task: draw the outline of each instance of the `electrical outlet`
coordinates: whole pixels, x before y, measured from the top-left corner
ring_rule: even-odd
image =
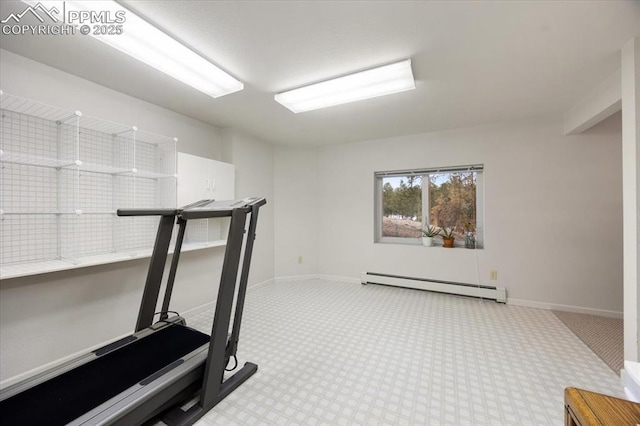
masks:
[[[298,256],[298,263],[301,264],[303,263],[303,256],[299,255],[301,256]]]
[[[496,270],[491,270],[490,273],[490,280],[497,280],[498,278],[498,271]]]

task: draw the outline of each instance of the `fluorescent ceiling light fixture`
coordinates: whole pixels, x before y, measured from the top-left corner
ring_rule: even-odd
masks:
[[[411,59],[355,73],[281,93],[275,95],[275,100],[295,113],[303,112],[371,98],[400,92],[415,89],[415,83],[411,68]]]
[[[72,25],[77,25],[76,34],[85,26],[90,30],[88,34],[106,44],[202,92],[215,98],[244,89],[243,83],[233,77],[187,47],[180,43],[115,1],[65,1],[61,2],[43,2],[45,7],[54,4],[59,4],[66,23]],[[96,34],[102,27],[113,30],[120,25],[122,29],[122,34]],[[28,0],[23,0],[23,2],[35,7],[41,2]],[[81,15],[75,15],[74,12],[85,12],[85,20],[80,20]],[[105,18],[111,22],[96,22],[96,17]],[[123,17],[124,21],[117,22],[117,16]]]

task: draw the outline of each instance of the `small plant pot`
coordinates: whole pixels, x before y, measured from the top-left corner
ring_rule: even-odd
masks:
[[[431,237],[422,237],[422,241],[424,246],[429,247],[431,247],[433,244],[433,238]]]
[[[443,247],[448,248],[453,248],[454,246],[454,240],[456,240],[452,237],[443,237],[443,243],[444,241]]]

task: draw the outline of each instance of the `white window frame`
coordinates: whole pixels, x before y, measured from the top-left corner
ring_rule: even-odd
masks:
[[[382,232],[383,214],[382,191],[383,187],[382,182],[384,177],[400,177],[414,175],[422,175],[422,218],[427,218],[427,223],[430,222],[428,181],[429,182],[429,174],[441,173],[462,172],[476,172],[476,228],[475,232],[476,244],[476,248],[484,248],[484,165],[471,165],[467,166],[446,167],[425,169],[415,169],[375,172],[374,175],[374,201],[375,205],[374,212],[374,243],[396,244],[421,245],[421,238],[387,237],[383,237]],[[455,247],[464,247],[464,240],[456,238]],[[443,241],[439,238],[434,239],[434,245],[441,245]]]

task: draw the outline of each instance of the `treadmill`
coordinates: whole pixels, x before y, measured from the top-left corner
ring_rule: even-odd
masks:
[[[0,423],[10,425],[135,425],[159,417],[168,425],[191,425],[256,372],[258,365],[248,362],[225,380],[225,369],[231,358],[237,363],[236,353],[259,209],[266,201],[263,197],[228,201],[202,200],[179,209],[118,209],[118,216],[161,216],[134,334],[6,388],[0,391]],[[186,227],[190,219],[231,217],[211,336],[189,328],[183,318],[177,315],[169,316],[169,306]],[[175,223],[178,231],[172,260],[167,279],[161,312],[155,313]],[[179,406],[194,396],[197,402],[185,410]],[[154,323],[157,314],[160,318]]]

